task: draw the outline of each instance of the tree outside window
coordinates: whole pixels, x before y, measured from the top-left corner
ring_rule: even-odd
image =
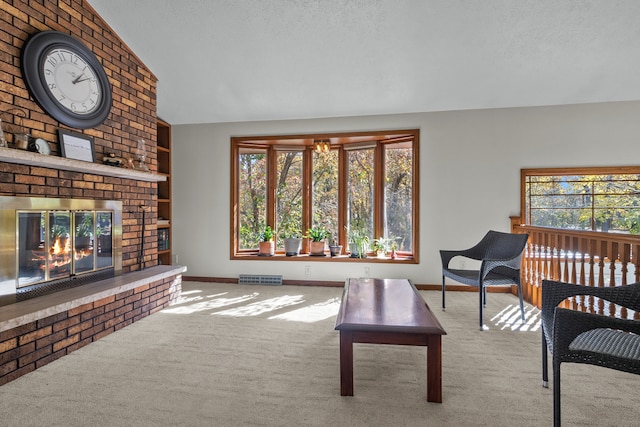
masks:
[[[527,169],[522,171],[524,191],[523,204],[525,215],[525,222],[530,225],[565,229],[636,234],[640,234],[640,168],[591,168],[587,169],[569,169],[563,170]]]

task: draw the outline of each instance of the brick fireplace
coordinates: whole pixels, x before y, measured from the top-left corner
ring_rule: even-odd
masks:
[[[72,200],[115,201],[121,208],[121,229],[117,271],[113,277],[93,280],[85,285],[0,307],[0,385],[8,382],[171,304],[180,294],[183,266],[159,266],[157,245],[158,185],[156,91],[157,78],[84,0],[56,0],[43,2],[4,2],[0,11],[1,49],[4,54],[0,59],[0,118],[10,148],[0,148],[0,197]],[[43,112],[30,96],[20,70],[20,51],[29,36],[44,30],[57,30],[71,35],[85,44],[98,58],[107,73],[113,94],[113,106],[105,122],[94,128],[84,130],[68,128]],[[94,138],[96,163],[62,158],[58,138],[59,129],[85,134]],[[146,140],[148,173],[102,165],[99,160],[110,154],[125,158],[134,157],[139,139]],[[17,135],[26,133],[49,142],[51,155],[31,153],[13,148]],[[4,244],[0,250],[0,257],[8,256]]]

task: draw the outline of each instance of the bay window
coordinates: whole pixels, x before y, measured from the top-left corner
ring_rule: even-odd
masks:
[[[231,258],[242,259],[257,254],[260,233],[268,225],[275,231],[276,259],[284,259],[284,238],[303,235],[310,227],[323,227],[328,233],[327,244],[343,245],[342,255],[331,260],[349,261],[354,259],[349,248],[350,238],[354,235],[364,236],[368,242],[379,244],[374,248],[384,247],[380,258],[389,261],[418,262],[418,166],[419,130],[395,130],[370,132],[289,136],[235,137],[231,139],[232,150],[231,209]],[[368,245],[365,249],[371,256],[373,247]]]

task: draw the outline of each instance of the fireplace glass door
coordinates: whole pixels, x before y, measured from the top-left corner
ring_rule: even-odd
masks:
[[[70,212],[66,211],[57,211],[55,212],[50,212],[48,216],[49,222],[49,234],[48,239],[45,238],[43,245],[46,249],[48,257],[46,267],[48,274],[48,280],[69,277],[71,274],[71,261],[72,257],[71,244],[71,219]]]
[[[57,210],[53,211],[18,211],[18,288],[46,281],[55,280],[113,267],[113,244],[112,239],[113,211],[74,211]]]

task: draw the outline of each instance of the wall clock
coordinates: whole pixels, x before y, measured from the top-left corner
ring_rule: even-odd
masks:
[[[44,31],[29,37],[21,52],[21,69],[27,88],[40,107],[55,119],[64,124],[75,128],[84,129],[95,127],[104,122],[110,112],[112,104],[111,87],[104,69],[92,51],[82,43],[71,36],[57,31]]]

